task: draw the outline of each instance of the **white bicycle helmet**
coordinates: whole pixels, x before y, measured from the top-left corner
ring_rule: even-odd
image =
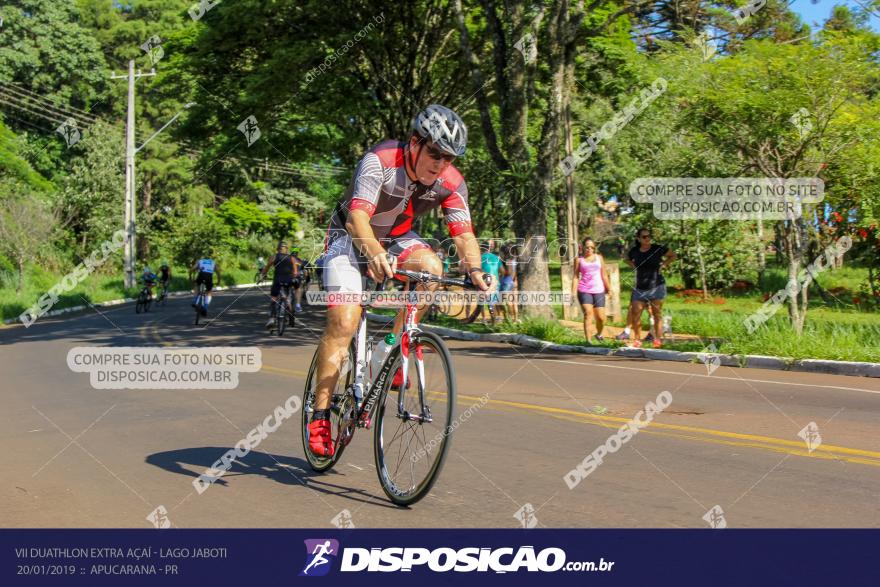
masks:
[[[467,129],[461,118],[449,108],[438,104],[430,104],[413,119],[413,132],[424,138],[430,139],[439,148],[450,155],[459,156],[463,155],[466,149],[467,139]]]

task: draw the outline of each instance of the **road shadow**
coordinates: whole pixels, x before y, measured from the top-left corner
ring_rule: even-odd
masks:
[[[324,328],[324,310],[319,307],[305,306],[303,312],[296,315],[295,325],[287,328],[281,337],[265,328],[270,300],[267,289],[254,288],[241,292],[219,292],[215,295],[207,317],[201,318],[198,325],[194,324],[195,314],[188,296],[170,298],[164,306],[153,306],[149,312],[137,314],[133,303],[107,308],[94,307],[80,312],[54,317],[41,317],[27,329],[20,324],[0,329],[0,345],[34,342],[71,341],[97,346],[153,346],[158,345],[203,346],[247,346],[280,347],[316,344]]]
[[[374,494],[331,482],[331,480],[344,479],[345,475],[334,470],[322,473],[314,472],[305,459],[256,451],[251,451],[245,458],[234,460],[230,469],[213,483],[206,491],[217,491],[216,486],[228,488],[235,478],[242,475],[258,475],[275,482],[287,485],[303,486],[325,494],[393,509],[400,508],[388,502],[384,495]],[[212,467],[231,447],[193,447],[151,454],[145,458],[145,462],[169,472],[195,479]]]

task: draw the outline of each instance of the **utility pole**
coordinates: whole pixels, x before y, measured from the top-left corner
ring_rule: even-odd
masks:
[[[139,70],[135,73],[134,60],[130,60],[128,75],[111,74],[111,79],[128,79],[128,87],[127,120],[126,126],[125,191],[125,205],[124,209],[126,238],[124,249],[124,286],[129,289],[135,285],[135,237],[136,233],[135,184],[135,96],[134,85],[137,78],[156,75],[154,69],[149,73],[143,73]]]

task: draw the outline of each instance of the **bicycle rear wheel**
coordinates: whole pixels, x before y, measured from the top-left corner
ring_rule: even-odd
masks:
[[[302,437],[303,449],[307,460],[312,469],[319,472],[326,471],[338,461],[354,432],[355,415],[354,396],[347,391],[353,383],[354,375],[354,348],[352,344],[340,369],[340,373],[336,386],[332,392],[330,421],[335,447],[335,451],[333,457],[323,457],[315,455],[309,449],[309,434],[308,427],[314,408],[317,379],[317,350],[313,357],[307,378],[302,405]]]
[[[382,488],[393,503],[400,505],[411,505],[428,494],[440,473],[450,445],[456,392],[454,372],[448,350],[440,337],[430,332],[420,332],[414,335],[409,345],[408,383],[403,392],[392,388],[393,375],[402,364],[400,346],[393,349],[387,360],[392,362],[392,369],[377,402],[375,423],[374,450],[377,471]],[[420,422],[402,418],[398,411],[398,399],[402,392],[405,413],[420,415],[419,386],[424,389],[426,407],[431,417],[431,422]],[[420,356],[423,369],[416,367]]]

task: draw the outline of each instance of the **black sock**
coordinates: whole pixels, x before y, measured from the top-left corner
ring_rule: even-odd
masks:
[[[326,419],[324,420],[329,420],[332,411],[328,408],[327,409],[317,410],[313,411],[312,421]]]

